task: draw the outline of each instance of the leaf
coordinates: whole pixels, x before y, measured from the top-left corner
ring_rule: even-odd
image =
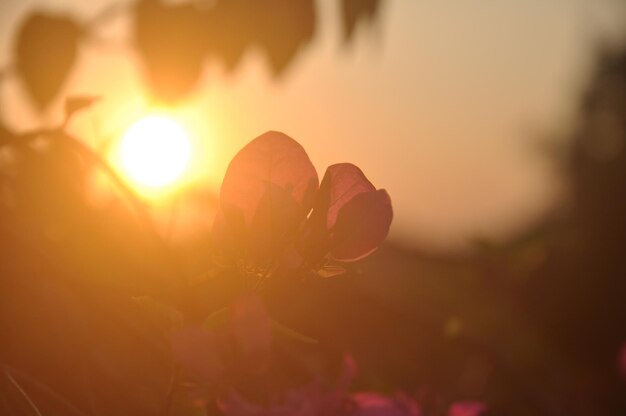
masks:
[[[11,141],[15,140],[15,134],[5,126],[2,124],[0,124],[0,145],[6,144],[11,142]]]
[[[393,215],[390,197],[384,189],[373,192],[361,193],[352,198],[339,212],[335,225],[331,231],[332,239],[331,255],[338,261],[356,261],[372,253],[384,240],[387,236]]]
[[[214,334],[202,327],[190,326],[173,331],[170,338],[172,347],[172,351],[175,358],[187,372],[196,376],[199,380],[210,383],[218,381],[223,369],[218,356],[218,345]]]
[[[231,308],[231,330],[238,347],[246,355],[255,354],[256,358],[266,356],[269,352],[271,341],[271,323],[264,304],[260,297],[255,292],[249,292],[241,295],[236,298]]]
[[[207,317],[203,323],[203,327],[209,330],[213,330],[221,326],[227,322],[229,317],[229,313],[230,311],[228,307],[224,307],[212,313]]]
[[[253,45],[256,36],[259,12],[265,2],[261,2],[257,0],[222,0],[214,2],[213,7],[207,10],[205,19],[207,31],[205,35],[208,55],[218,58],[225,66],[227,70],[232,71],[238,66],[246,50]]]
[[[317,275],[323,278],[330,278],[338,276],[343,274],[347,271],[344,267],[332,265],[326,265],[317,271]]]
[[[356,27],[362,21],[367,21],[372,22],[379,13],[382,0],[342,0],[342,12],[344,39],[349,42],[353,39]]]
[[[91,106],[92,104],[100,99],[100,97],[94,96],[73,96],[66,99],[65,104],[65,117],[68,121],[76,112],[81,111]]]
[[[320,342],[315,339],[302,334],[276,321],[272,320],[271,323],[272,333],[278,338],[288,339],[293,340],[307,344],[317,344]]]
[[[229,165],[220,192],[220,209],[213,233],[217,243],[232,247],[238,244],[244,252],[250,250],[257,254],[277,253],[290,238],[294,238],[295,234],[311,208],[314,196],[318,186],[318,177],[315,169],[301,145],[285,134],[271,131],[259,136],[243,148],[233,159]],[[231,241],[235,234],[238,241]],[[259,252],[261,245],[266,247]]]
[[[316,21],[314,0],[302,0],[298,1],[288,0],[267,0],[257,4],[263,4],[259,9],[259,29],[256,41],[266,53],[272,70],[275,76],[280,76],[293,61],[299,50],[311,41],[315,31]]]
[[[83,32],[81,25],[67,16],[55,15],[40,12],[36,12],[29,15],[19,28],[14,52],[16,69],[28,94],[39,110],[45,109],[59,92],[76,60],[78,45]]]
[[[177,102],[189,94],[200,78],[206,47],[204,40],[207,28],[204,17],[200,10],[193,3],[169,4],[156,0],[139,0],[134,9],[133,33],[136,47],[143,62],[145,73],[145,78],[152,94],[156,99],[169,103]]]

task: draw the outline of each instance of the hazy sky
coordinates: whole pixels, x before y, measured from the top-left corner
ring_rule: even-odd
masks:
[[[563,192],[553,165],[537,151],[537,141],[547,135],[562,131],[574,114],[577,98],[593,62],[595,47],[600,41],[620,39],[626,14],[621,2],[614,0],[388,0],[377,30],[360,32],[356,42],[348,49],[341,44],[337,11],[333,0],[319,1],[321,26],[315,39],[280,82],[272,80],[259,54],[251,50],[236,74],[225,74],[219,66],[207,66],[201,89],[185,108],[199,126],[193,132],[204,137],[198,164],[206,170],[203,185],[217,187],[229,160],[243,144],[266,130],[281,130],[302,142],[321,175],[328,164],[350,160],[362,167],[374,184],[390,192],[396,215],[392,232],[395,237],[440,247],[458,247],[476,236],[505,236],[542,215]],[[129,48],[92,44],[85,47],[65,93],[95,93],[105,97],[89,120],[106,130],[114,112],[118,124],[134,116],[142,97],[140,70]],[[24,12],[37,5],[73,11],[79,16],[90,17],[108,1],[1,1],[0,63],[9,63],[12,38],[16,23]],[[21,103],[19,84],[10,81],[2,87],[0,98],[6,122],[16,127],[29,127],[39,122]],[[123,20],[114,24],[123,29]]]

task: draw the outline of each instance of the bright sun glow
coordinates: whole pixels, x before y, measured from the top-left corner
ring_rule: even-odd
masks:
[[[160,188],[170,184],[180,178],[185,171],[189,162],[191,154],[190,144],[188,135],[181,125],[172,119],[164,116],[151,115],[143,118],[134,123],[125,133],[121,142],[120,153],[122,166],[132,180],[144,186],[152,188]]]

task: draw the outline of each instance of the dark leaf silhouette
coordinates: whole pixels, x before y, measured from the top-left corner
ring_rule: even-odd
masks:
[[[201,74],[202,65],[206,49],[205,39],[206,27],[203,16],[200,11],[195,5],[190,3],[169,5],[157,0],[141,0],[136,4],[134,12],[134,35],[135,45],[143,62],[147,83],[153,96],[157,99],[169,103],[178,101],[190,92],[197,82]]]
[[[100,99],[99,97],[87,96],[75,96],[67,99],[65,103],[65,119],[68,120],[76,113],[91,106],[92,104]]]
[[[311,40],[314,34],[316,25],[315,5],[313,0],[268,0],[256,2],[263,5],[260,11],[260,22],[257,42],[265,52],[275,75],[281,75],[293,60],[299,50]]]
[[[216,220],[214,228],[214,236],[223,243],[222,235],[236,235],[238,240],[243,240],[246,246],[257,238],[264,239],[272,251],[277,250],[285,240],[285,233],[293,233],[297,231],[296,222],[304,220],[312,205],[314,195],[318,187],[318,177],[315,169],[301,145],[285,134],[278,132],[268,132],[256,138],[242,149],[233,159],[229,165],[220,192],[220,205],[221,213]]]
[[[271,324],[265,307],[259,296],[253,292],[249,292],[238,297],[232,305],[231,318],[231,323],[234,337],[237,343],[244,353],[252,351],[261,350],[268,351],[270,346],[271,338]]]
[[[316,23],[314,0],[222,0],[216,2],[206,13],[208,51],[210,55],[222,61],[228,70],[234,70],[239,63],[245,51],[252,46],[258,46],[266,55],[270,66],[275,76],[281,75],[293,60],[300,49],[309,42],[315,33]]]
[[[70,17],[39,12],[35,12],[27,17],[19,29],[15,45],[15,63],[16,69],[23,82],[24,87],[38,109],[45,109],[56,96],[62,87],[76,59],[78,46],[82,33],[82,27]]]
[[[259,8],[265,2],[257,0],[219,0],[207,11],[205,20],[207,29],[205,37],[207,44],[207,51],[209,55],[222,61],[228,70],[232,71],[237,67],[246,49],[253,44],[258,29]]]
[[[15,136],[14,135],[7,127],[2,124],[0,124],[0,145],[7,143],[13,140]]]
[[[382,0],[341,0],[342,6],[343,30],[345,41],[352,41],[356,28],[361,21],[372,22],[377,16],[381,6]]]
[[[295,330],[280,323],[275,321],[271,321],[272,334],[277,338],[295,341],[306,344],[317,344],[320,342]]]
[[[332,237],[331,254],[336,260],[345,261],[356,261],[372,253],[384,240],[387,236],[392,219],[392,212],[391,201],[385,189],[372,192],[360,193],[350,200],[340,211],[335,225],[331,231]]]

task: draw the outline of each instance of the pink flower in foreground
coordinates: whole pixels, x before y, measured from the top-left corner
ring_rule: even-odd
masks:
[[[402,394],[396,394],[393,396],[388,396],[377,393],[369,392],[362,392],[351,395],[355,405],[355,410],[349,414],[355,416],[420,416],[421,412],[416,402],[411,398]]]
[[[325,389],[318,383],[287,391],[281,398],[272,401],[270,405],[264,406],[253,404],[242,398],[239,394],[232,392],[224,401],[220,402],[220,407],[226,416],[417,416],[421,415],[418,405],[412,398],[399,393],[391,396],[370,392],[348,393],[348,388],[356,372],[356,365],[352,357],[346,357],[342,373],[335,385],[332,389]]]
[[[330,416],[351,415],[355,409],[347,390],[356,372],[356,365],[353,359],[347,355],[344,361],[344,367],[338,380],[332,388],[324,388],[318,382],[297,388],[290,389],[280,396],[275,398],[266,406],[250,403],[236,392],[232,391],[225,399],[218,402],[219,407],[225,415],[230,416]]]
[[[486,410],[486,406],[481,402],[469,401],[463,402],[457,402],[452,404],[449,409],[448,416],[479,416],[483,414]]]
[[[317,172],[301,145],[284,133],[270,131],[256,138],[242,149],[229,164],[220,192],[220,207],[214,223],[213,235],[216,246],[225,260],[231,263],[243,260],[246,265],[261,269],[268,269],[274,261],[283,258],[286,252],[299,252],[300,262],[315,268],[322,266],[326,258],[342,261],[353,261],[365,257],[376,249],[387,236],[393,215],[390,198],[385,190],[377,190],[358,167],[348,163],[335,164],[328,168],[320,186]]]

